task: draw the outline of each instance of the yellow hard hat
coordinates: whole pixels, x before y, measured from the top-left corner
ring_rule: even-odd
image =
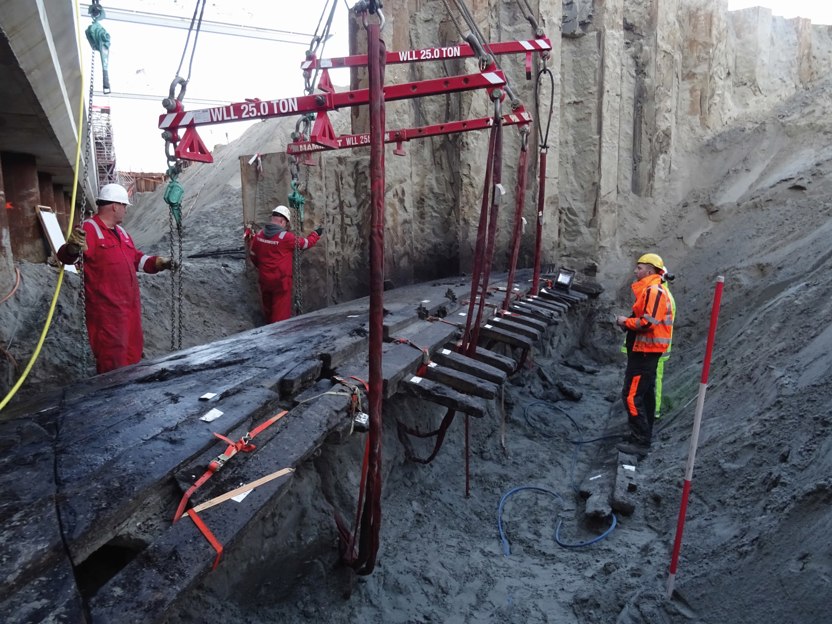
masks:
[[[638,264],[648,264],[653,266],[663,272],[666,270],[662,259],[660,256],[654,253],[648,253],[642,255],[637,261]]]

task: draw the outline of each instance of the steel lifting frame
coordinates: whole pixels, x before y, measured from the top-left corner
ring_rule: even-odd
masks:
[[[179,159],[213,163],[213,157],[195,130],[195,126],[317,113],[309,141],[295,141],[286,149],[289,154],[309,154],[319,151],[356,147],[369,144],[369,133],[336,137],[326,113],[331,110],[369,103],[368,89],[362,89],[337,93],[332,86],[326,71],[331,68],[367,67],[367,55],[355,55],[340,58],[318,59],[312,56],[300,65],[307,77],[313,70],[322,69],[323,74],[318,86],[324,93],[271,100],[251,99],[225,106],[191,111],[184,110],[180,99],[170,97],[171,109],[159,117],[159,125],[164,137],[174,145],[174,155]],[[467,58],[479,56],[525,53],[526,78],[530,78],[532,53],[547,55],[552,48],[551,41],[544,36],[529,40],[489,43],[486,51],[467,43],[422,49],[386,52],[385,63],[391,64]],[[504,74],[493,64],[480,73],[384,86],[384,100],[390,101],[484,88],[492,91],[506,84]],[[397,143],[396,154],[403,154],[402,143],[410,139],[488,128],[494,121],[489,117],[387,132],[384,142]],[[504,125],[531,123],[530,116],[522,107],[503,117]],[[184,128],[181,138],[179,131]]]
[[[164,137],[175,145],[174,153],[177,158],[205,162],[213,162],[213,158],[194,128],[198,126],[256,119],[291,116],[315,112],[321,117],[321,125],[329,125],[329,134],[333,135],[329,121],[323,113],[345,107],[369,104],[369,89],[335,92],[330,83],[329,91],[317,94],[271,100],[254,99],[219,107],[189,111],[183,111],[181,101],[175,101],[176,109],[160,116],[158,126],[163,132]],[[492,65],[479,73],[384,86],[384,101],[390,101],[484,88],[491,90],[504,86],[506,82],[503,72]],[[327,142],[326,130],[320,133],[320,140]],[[337,143],[329,139],[330,148],[334,148]],[[183,128],[184,132],[180,139],[177,131]]]
[[[460,121],[455,121],[438,124],[405,129],[385,131],[384,143],[396,143],[395,155],[404,156],[403,143],[407,141],[433,136],[487,129],[493,125],[494,120],[493,116]],[[306,141],[297,139],[287,145],[287,154],[299,156],[327,150],[344,149],[370,146],[370,132],[366,133],[334,136],[327,145],[323,143],[320,136],[311,135],[310,140]],[[533,117],[521,106],[516,111],[502,116],[502,126],[530,124]]]
[[[532,55],[536,52],[547,56],[552,48],[550,40],[544,36],[530,40],[501,42],[488,44],[486,53],[479,44],[472,45],[465,43],[447,46],[400,51],[387,51],[385,57],[386,64],[421,62],[459,58],[469,58],[477,56],[525,53],[526,59],[525,64],[527,79],[531,77]],[[297,156],[304,155],[304,164],[313,164],[311,153],[329,150],[369,146],[369,133],[336,136],[326,113],[318,112],[308,140],[297,138],[287,146],[287,153]],[[384,143],[396,143],[395,155],[404,155],[403,143],[412,139],[491,128],[494,117],[484,117],[463,121],[457,121],[406,129],[385,131]],[[300,65],[305,77],[309,78],[313,70],[322,69],[319,88],[326,92],[334,92],[328,73],[328,69],[367,67],[367,55],[357,55],[318,60],[313,54]],[[521,106],[501,118],[503,125],[522,125],[532,122],[530,114]]]
[[[501,42],[488,44],[486,50],[479,50],[479,43],[475,47],[467,43],[463,43],[446,46],[400,51],[387,51],[385,61],[388,65],[401,63],[446,60],[458,58],[470,58],[486,54],[497,55],[523,53],[527,54],[525,63],[527,79],[531,78],[531,62],[532,54],[537,53],[547,54],[552,48],[551,42],[546,36],[530,40]],[[313,54],[301,64],[301,69],[307,74],[316,69],[327,69],[361,67],[367,67],[367,55],[357,55],[327,59],[317,59]]]

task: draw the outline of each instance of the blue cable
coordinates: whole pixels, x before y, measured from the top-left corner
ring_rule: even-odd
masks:
[[[552,495],[563,505],[564,501],[560,495],[552,490],[541,486],[536,486],[529,485],[525,486],[519,486],[510,490],[502,496],[498,508],[497,519],[500,538],[504,556],[508,557],[510,554],[510,547],[502,523],[502,515],[504,507],[508,498],[516,493],[524,490],[528,490],[540,492]],[[556,543],[560,546],[566,548],[576,548],[588,546],[598,542],[607,537],[613,531],[617,524],[616,514],[612,514],[612,522],[610,527],[602,534],[588,541],[574,544],[566,544],[560,540],[560,531],[563,521],[559,520],[555,530],[554,537]]]
[[[589,546],[606,538],[615,528],[617,524],[617,520],[616,516],[613,512],[611,515],[612,519],[610,527],[602,534],[588,541],[569,544],[562,542],[559,534],[563,521],[559,520],[556,529],[554,538],[557,544],[565,548],[577,548]]]

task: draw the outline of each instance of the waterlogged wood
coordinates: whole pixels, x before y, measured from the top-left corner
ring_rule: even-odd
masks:
[[[498,368],[509,374],[513,373],[516,369],[518,363],[513,359],[482,347],[477,346],[473,358],[496,368]]]
[[[480,328],[480,342],[493,341],[500,342],[510,346],[530,350],[533,345],[532,339],[525,335],[494,326],[489,323]]]
[[[433,360],[438,363],[475,376],[499,385],[503,384],[507,380],[507,375],[506,371],[486,363],[469,358],[450,349],[444,348],[436,351],[432,356]]]
[[[20,614],[19,621],[78,621],[84,592],[93,622],[122,622],[125,613],[140,614],[143,622],[163,621],[166,610],[210,569],[215,554],[189,518],[169,525],[183,492],[227,445],[212,435],[216,432],[235,440],[304,393],[288,414],[255,438],[255,452],[239,454],[200,488],[191,501],[196,505],[286,467],[297,468],[331,435],[351,436],[348,389],[319,378],[322,373],[367,378],[368,302],[366,298],[293,318],[112,372],[70,387],[43,393],[36,402],[4,411],[0,426],[4,497],[0,504],[5,562],[0,612]],[[462,302],[471,290],[463,280],[450,280],[385,292],[385,331],[389,338],[405,338],[413,344],[385,342],[382,361],[386,398],[405,388],[428,400],[478,417],[486,413],[487,401],[517,366],[514,360],[479,347],[472,359],[444,349],[460,337]],[[228,501],[204,511],[200,516],[228,550],[235,546],[258,519],[275,508],[292,479],[289,475],[261,484],[240,502]],[[79,568],[108,552],[101,549],[124,538],[137,545],[134,558],[123,569],[111,571],[93,587],[75,586]],[[465,389],[468,394],[428,378],[413,384],[412,375],[425,363],[422,348],[440,363],[443,381]],[[530,337],[492,327],[490,338],[531,349]],[[567,305],[554,301],[539,307],[554,315]],[[489,296],[490,309],[502,303],[498,292]],[[419,320],[418,316],[444,316],[447,322]],[[209,422],[203,419],[210,413],[219,417]],[[528,334],[532,323],[521,324]]]
[[[431,362],[426,369],[424,376],[431,380],[442,383],[463,393],[488,399],[492,399],[497,395],[498,389],[495,384],[481,379],[472,375],[465,373]]]
[[[537,296],[531,295],[521,301],[532,303],[538,306],[550,309],[558,313],[565,313],[569,308],[571,304],[550,296],[542,296],[544,295]]]
[[[502,313],[498,317],[518,324],[527,326],[541,334],[546,330],[549,324],[545,321],[534,317],[531,313],[512,305],[512,309]]]
[[[524,301],[516,304],[511,307],[511,311],[520,314],[526,315],[540,320],[548,325],[554,325],[559,322],[560,314],[551,309],[547,309]]]
[[[488,320],[488,324],[500,329],[504,329],[515,334],[527,337],[532,341],[538,341],[540,338],[540,331],[527,325],[510,318],[500,317],[494,317]]]
[[[182,590],[190,586],[210,570],[216,554],[189,517],[185,516],[145,549],[116,576],[100,589],[89,603],[94,622],[122,622],[125,613],[141,614],[143,623],[161,621]],[[300,405],[279,421],[281,431],[240,462],[231,464],[208,482],[216,480],[209,489],[219,495],[243,482],[249,482],[284,467],[297,469],[323,442],[330,431],[337,428],[346,417],[345,410],[349,397],[325,394],[316,400]],[[280,499],[290,486],[292,477],[288,475],[261,485],[238,503],[230,502],[205,510],[200,516],[227,552],[246,539],[246,528],[256,522],[280,503]]]
[[[402,384],[402,388],[416,396],[446,407],[480,418],[486,414],[486,404],[484,400],[464,394],[445,385],[419,376],[411,376]]]

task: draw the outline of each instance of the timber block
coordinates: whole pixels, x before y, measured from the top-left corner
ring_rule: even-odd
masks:
[[[440,383],[414,375],[405,380],[402,386],[406,390],[416,396],[451,409],[477,417],[485,416],[487,407],[483,399],[466,395]]]
[[[507,320],[517,324],[527,326],[541,334],[546,331],[548,324],[547,322],[535,317],[529,312],[515,305],[509,311],[503,311],[499,314],[499,318]]]
[[[516,334],[528,337],[531,341],[536,341],[540,339],[540,333],[537,329],[513,319],[499,316],[496,316],[488,320],[488,323],[498,328],[504,329]]]
[[[413,344],[390,342],[384,343],[382,350],[382,375],[384,382],[384,399],[390,398],[396,394],[403,379],[417,371],[423,362],[425,356],[422,349],[426,349],[429,354],[453,339],[459,332],[458,328],[445,323],[418,320],[398,331],[394,338],[409,339]],[[348,377],[353,375],[361,379],[369,381],[369,367],[366,353],[339,367],[339,375]]]
[[[545,308],[526,301],[515,303],[510,309],[512,312],[519,315],[523,315],[527,318],[531,317],[540,320],[548,326],[555,325],[559,322],[560,314],[554,310]]]
[[[564,302],[540,296],[530,295],[521,303],[533,304],[536,306],[551,310],[559,314],[563,314],[571,307]]]
[[[516,369],[518,363],[513,359],[497,353],[483,347],[477,346],[472,359],[480,361],[499,369],[509,374],[513,373]]]
[[[281,398],[287,398],[295,396],[298,392],[314,383],[318,378],[322,370],[323,362],[319,359],[313,359],[299,364],[286,373],[280,381],[279,386],[280,394]]]
[[[448,284],[439,284],[430,286],[416,294],[411,291],[389,291],[385,294],[384,340],[387,341],[393,338],[405,327],[411,324],[414,318],[420,314],[443,317],[456,311],[460,306],[457,300],[448,297],[448,293],[455,294]],[[407,300],[396,300],[404,292],[409,292]]]
[[[271,415],[277,404],[277,394],[264,388],[251,386],[220,394],[218,400],[207,403],[197,398],[205,389],[188,392],[186,397],[172,400],[165,396],[152,396],[135,391],[130,395],[137,403],[118,395],[121,387],[114,392],[102,391],[77,407],[90,408],[94,400],[109,402],[111,406],[101,406],[102,413],[116,413],[120,418],[110,418],[94,428],[87,422],[76,432],[69,423],[88,419],[91,412],[75,413],[75,406],[67,406],[61,439],[58,444],[59,457],[57,468],[63,495],[57,500],[62,518],[72,520],[64,522],[64,534],[74,561],[82,561],[117,536],[124,523],[137,514],[142,514],[167,486],[182,463],[210,454],[218,441],[213,432],[231,436],[243,429],[240,435]],[[91,451],[82,434],[97,430],[97,436],[85,439],[106,441]],[[206,423],[201,418],[214,410],[223,414],[215,420]],[[160,391],[154,383],[143,389],[151,395]],[[182,387],[189,387],[188,380],[182,379]],[[172,500],[171,518],[177,503]],[[119,465],[119,472],[113,473],[114,464]],[[206,386],[218,388],[215,383]]]
[[[496,341],[530,351],[533,345],[532,339],[525,335],[496,326],[486,322],[479,330],[480,342],[484,339]]]
[[[582,483],[580,487],[580,495],[586,499],[585,508],[585,515],[594,519],[599,519],[608,518],[612,511],[612,507],[610,502],[613,486],[613,480],[610,474],[604,473],[597,473],[586,478]]]
[[[459,371],[467,373],[499,385],[504,383],[507,378],[507,374],[504,370],[480,361],[465,356],[452,350],[443,348],[438,350],[433,354],[432,359],[438,363],[449,367]]]
[[[540,289],[540,295],[541,297],[555,301],[559,301],[564,303],[571,307],[571,306],[580,302],[586,299],[586,295],[581,297],[576,294],[570,293],[564,291],[544,289]]]
[[[493,399],[497,394],[498,388],[494,383],[483,380],[473,375],[455,370],[452,368],[441,366],[435,362],[429,362],[425,375],[428,379],[442,383],[461,392],[477,396],[488,399]]]
[[[635,456],[629,455],[619,452],[618,457],[618,464],[612,496],[611,503],[612,509],[626,515],[631,515],[635,509],[635,493],[637,490],[636,473],[637,459]]]

